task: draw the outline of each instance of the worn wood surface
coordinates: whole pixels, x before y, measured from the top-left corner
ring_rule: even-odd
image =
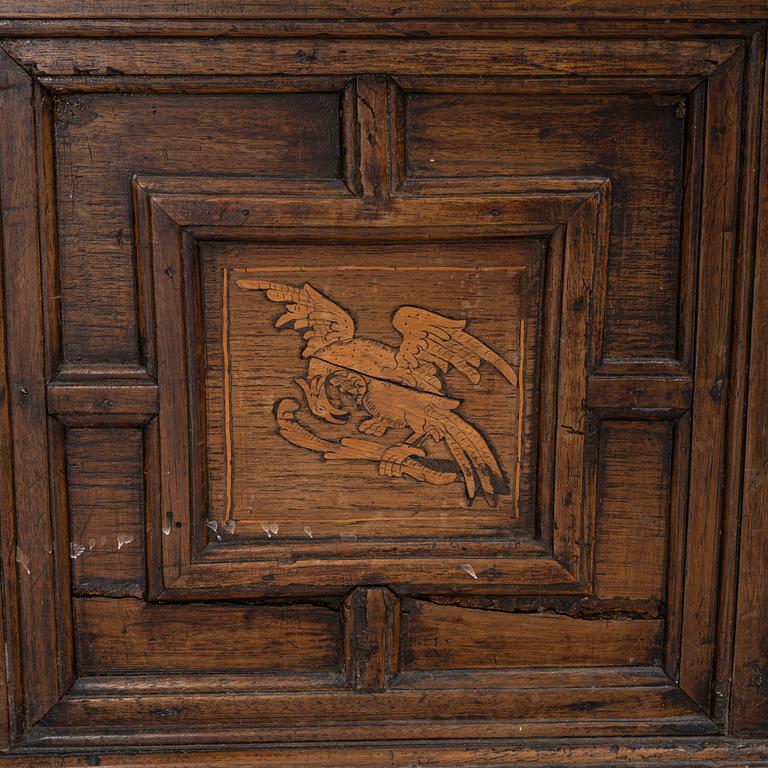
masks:
[[[67,431],[67,479],[69,491],[69,555],[72,571],[72,589],[77,594],[94,594],[116,596],[143,596],[145,572],[142,458],[144,446],[141,431],[137,429],[72,428]]]
[[[0,194],[2,246],[0,313],[0,465],[2,578],[0,765],[116,765],[768,765],[765,743],[735,737],[768,737],[765,475],[766,167],[765,65],[767,8],[751,2],[516,2],[411,4],[188,0],[174,4],[42,0],[29,9],[11,1],[0,7]]]
[[[296,671],[339,670],[339,613],[317,607],[279,608],[220,605],[169,606],[148,604],[136,599],[81,598],[75,601],[74,611],[78,634],[78,661],[80,674],[105,675],[154,671],[162,667],[166,672],[193,671],[197,672]]]
[[[699,283],[699,316],[697,324],[691,453],[692,469],[690,481],[686,578],[688,583],[700,581],[708,587],[694,591],[697,597],[685,604],[682,632],[692,638],[681,653],[680,685],[695,700],[703,704],[709,702],[714,661],[713,649],[717,608],[718,566],[721,540],[722,491],[725,469],[725,441],[729,375],[728,360],[735,249],[737,178],[739,158],[739,129],[733,118],[739,113],[740,93],[739,83],[744,63],[740,56],[731,60],[708,81],[707,113],[704,143],[705,156],[712,160],[706,165],[702,183],[702,213],[699,275],[706,274],[709,279]]]
[[[7,355],[7,399],[10,407],[14,487],[14,519],[7,521],[11,529],[4,568],[17,572],[16,582],[23,618],[20,624],[20,639],[24,689],[24,711],[27,722],[34,722],[52,706],[60,695],[58,668],[58,632],[55,617],[55,558],[49,494],[48,447],[42,319],[40,315],[40,269],[38,247],[37,190],[32,103],[32,79],[10,58],[3,53],[0,57],[0,105],[7,116],[4,151],[0,157],[0,204],[3,210],[2,225],[6,333],[10,339],[24,340],[23,346],[15,342],[9,345]]]
[[[508,667],[612,666],[653,664],[659,652],[659,634],[662,624],[657,621],[585,621],[564,616],[531,613],[514,615],[501,611],[484,611],[451,606],[441,606],[407,598],[402,605],[403,642],[402,661],[404,669],[454,669]]]
[[[677,116],[675,102],[654,103],[653,98],[518,95],[503,99],[494,94],[464,95],[456,104],[456,96],[415,93],[407,99],[406,155],[410,173],[414,176],[507,174],[511,175],[590,174],[600,169],[612,178],[614,208],[608,267],[609,302],[604,348],[607,357],[673,357],[676,334],[675,296],[677,289],[677,262],[669,260],[669,251],[679,246],[678,224],[682,189],[679,166],[684,122]],[[610,130],[611,141],[592,142],[588,138]]]
[[[6,43],[8,52],[41,75],[64,76],[76,74],[94,76],[113,74],[175,75],[314,74],[352,74],[371,71],[400,75],[488,74],[526,76],[558,75],[609,76],[621,71],[644,76],[710,74],[739,47],[734,41],[689,38],[671,41],[644,37],[632,43],[610,39],[570,40],[543,47],[536,41],[523,39],[515,41],[480,40],[471,46],[456,46],[453,40],[427,41],[419,39],[388,40],[384,47],[375,40],[328,40],[319,38],[308,41],[257,39],[252,40],[126,40],[117,48],[108,40],[35,39],[13,40]]]
[[[154,768],[218,766],[282,768],[299,764],[319,768],[333,768],[340,766],[371,768],[386,764],[399,767],[417,764],[440,767],[467,766],[516,766],[541,765],[612,766],[645,764],[650,765],[710,766],[717,765],[739,767],[746,765],[761,767],[768,764],[768,754],[763,743],[745,740],[735,743],[721,739],[690,739],[678,741],[667,739],[624,739],[620,743],[604,740],[585,746],[571,744],[566,746],[543,742],[526,745],[499,741],[464,744],[392,745],[363,745],[325,746],[314,748],[288,746],[209,751],[205,753],[147,754],[140,755],[121,753],[100,755],[100,764],[109,768]],[[77,756],[38,757],[38,768],[85,768],[93,758]],[[27,768],[28,757],[6,759],[3,764],[17,768]]]
[[[616,0],[570,0],[563,2],[524,0],[496,0],[492,2],[468,2],[458,6],[445,5],[444,0],[430,0],[415,7],[401,6],[391,0],[368,0],[361,4],[348,0],[327,5],[316,0],[302,0],[287,7],[273,0],[245,0],[233,5],[225,0],[192,0],[179,4],[166,0],[147,0],[137,3],[128,3],[123,0],[98,1],[86,0],[70,3],[59,0],[44,0],[31,9],[22,3],[10,2],[3,8],[3,16],[22,18],[119,18],[132,17],[143,18],[206,17],[219,16],[236,20],[243,18],[324,18],[337,19],[414,17],[418,18],[447,17],[473,18],[480,16],[566,17],[669,18],[726,18],[764,18],[765,7],[754,0],[746,2],[731,0],[709,0],[702,2],[692,0],[671,4],[662,0],[638,0],[629,6]]]
[[[766,325],[768,317],[768,186],[765,182],[768,162],[768,97],[763,93],[762,126],[763,140],[760,158],[759,192],[755,235],[757,256],[754,262],[754,288],[751,332],[752,352],[750,359],[743,487],[742,543],[737,606],[738,614],[733,671],[733,687],[730,700],[732,727],[739,734],[764,734],[768,720],[768,603],[764,586],[767,578],[768,556],[768,484],[765,471],[768,466],[768,418],[765,405],[768,400],[768,356],[766,352]]]
[[[150,567],[162,572],[167,597],[190,597],[201,590],[230,598],[254,593],[254,578],[262,595],[339,593],[362,581],[385,582],[412,590],[432,588],[477,592],[489,583],[501,591],[526,591],[533,567],[540,589],[582,591],[588,578],[592,482],[588,477],[587,443],[581,430],[561,428],[555,439],[564,445],[554,487],[574,501],[557,507],[562,530],[550,545],[534,539],[526,505],[531,493],[533,402],[540,398],[543,411],[555,408],[555,392],[534,393],[535,369],[556,366],[558,345],[570,370],[575,392],[561,398],[560,415],[567,426],[581,423],[589,351],[585,340],[601,311],[609,184],[599,180],[549,181],[543,193],[529,196],[518,182],[499,186],[496,196],[432,195],[388,199],[374,205],[332,187],[333,197],[252,194],[216,197],[164,194],[162,179],[139,182],[153,215],[141,236],[153,268],[158,336],[163,507],[157,528],[163,559]],[[485,238],[519,234],[540,236],[562,221],[569,230],[560,250],[548,250],[550,286],[542,289],[526,261],[534,251],[516,253]],[[446,434],[444,455],[413,444],[438,473],[407,501],[401,492],[414,478],[392,484],[398,459],[384,460],[382,452],[427,437],[438,447]],[[195,418],[190,424],[198,433],[189,450],[207,439],[208,472],[180,440],[189,407],[199,414],[198,357],[186,356],[186,379],[169,362],[184,356],[184,344],[190,351],[206,345],[206,427]],[[194,245],[179,243],[179,227],[192,225],[214,237],[237,223],[253,247],[226,246],[222,258],[197,258]],[[520,528],[513,538],[483,529],[439,480],[452,472],[463,479],[466,506],[481,493],[500,522]],[[381,407],[368,388],[405,386],[420,395],[403,394],[405,421],[339,420],[356,409],[373,417]],[[334,352],[334,342],[407,359],[420,370],[414,381],[370,357],[353,364]],[[378,451],[378,502],[364,502],[366,477],[349,461],[350,444]],[[542,290],[551,295],[545,306],[554,335],[562,324],[563,341],[548,346],[547,361],[538,362],[534,334]],[[370,317],[352,309],[363,330],[356,337],[350,314],[313,285],[334,296],[375,294],[384,311]],[[468,296],[477,325],[504,356],[467,331],[475,328],[447,302],[454,291]],[[429,318],[429,348],[411,342],[403,312]],[[359,378],[364,389],[341,410],[336,378],[344,371]],[[198,488],[199,480],[189,483],[189,472],[208,486],[210,511],[173,500]],[[275,472],[306,476],[308,496],[297,503]],[[456,400],[449,399],[445,415],[431,400],[442,367]],[[273,302],[288,302],[288,314],[266,321],[258,291],[273,291]],[[299,266],[291,244],[299,232],[319,246],[305,246]],[[303,352],[283,326],[295,322],[309,341]],[[386,305],[387,295],[406,301],[415,281],[423,286],[404,307]],[[188,542],[191,529],[199,547],[209,542],[204,558],[196,558]],[[487,255],[468,267],[465,253],[481,246]],[[523,550],[545,555],[552,545],[555,558],[516,558]],[[391,313],[401,345],[383,346],[380,339],[396,338],[387,315]],[[381,443],[363,441],[373,421]],[[564,269],[569,271],[565,303],[559,301]],[[303,385],[296,400],[285,386],[292,381]],[[467,422],[456,409],[465,400],[472,416]],[[390,248],[375,244],[381,238],[403,243]],[[453,561],[450,569],[436,557],[440,550]],[[586,286],[594,286],[591,302],[581,299]],[[320,550],[326,557],[322,569],[312,560]],[[205,189],[205,181],[190,179],[190,189]],[[511,275],[512,283],[492,279],[495,273]],[[247,399],[259,405],[250,413],[241,406]],[[337,336],[325,342],[325,325]],[[519,293],[517,308],[505,297]],[[440,528],[463,540],[441,537]],[[501,459],[507,473],[491,468]],[[517,381],[523,381],[522,394],[514,396]],[[454,191],[465,192],[473,186],[465,182]],[[337,422],[334,436],[325,421]],[[300,285],[281,282],[293,275]]]
[[[131,219],[129,186],[132,175],[145,171],[172,174],[204,172],[216,176],[241,174],[322,177],[334,174],[338,160],[337,96],[329,94],[256,95],[185,97],[178,94],[162,97],[139,94],[121,98],[78,95],[57,100],[56,143],[58,195],[63,204],[59,214],[59,252],[63,331],[63,358],[70,363],[139,363],[144,343],[136,323],[132,254],[134,243]],[[226,133],[216,128],[226,122]],[[118,338],[111,330],[121,327]],[[142,129],[153,124],[151,133]]]
[[[400,601],[391,591],[380,588],[359,588],[351,593],[344,602],[344,639],[346,672],[351,686],[358,691],[385,690],[398,675],[400,660]]]
[[[604,457],[599,471],[596,531],[596,557],[595,592],[602,597],[617,597],[660,600],[665,591],[663,570],[647,567],[650,562],[664,562],[668,520],[672,426],[667,422],[652,424],[633,422],[611,421],[603,424],[600,431],[600,455]]]

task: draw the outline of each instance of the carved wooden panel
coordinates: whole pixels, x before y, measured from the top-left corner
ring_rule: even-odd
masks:
[[[345,590],[359,583],[380,583],[454,591],[588,591],[594,485],[588,466],[586,417],[583,407],[591,330],[602,314],[601,274],[603,238],[592,236],[606,219],[610,187],[598,179],[575,193],[572,183],[550,182],[550,192],[467,197],[460,194],[395,197],[372,210],[343,188],[330,197],[244,194],[201,199],[162,193],[162,181],[138,182],[137,204],[149,211],[144,239],[154,273],[158,371],[160,386],[160,519],[154,526],[161,592],[201,588],[246,594]],[[216,245],[214,240],[234,225],[245,244]],[[193,234],[177,234],[194,221],[215,244],[203,247]],[[562,422],[539,441],[537,418]],[[181,447],[187,418],[192,440]]]
[[[4,660],[0,704],[0,741],[17,765],[65,764],[184,765],[612,764],[619,753],[629,761],[768,764],[768,747],[736,737],[765,735],[766,617],[759,587],[764,547],[760,338],[765,299],[759,256],[764,237],[765,14],[747,4],[739,22],[725,1],[683,13],[639,1],[636,19],[600,20],[626,11],[586,2],[593,19],[527,18],[528,8],[486,2],[463,18],[437,0],[418,12],[371,0],[359,7],[256,3],[227,21],[219,3],[191,0],[188,20],[160,0],[131,9],[47,2],[0,16],[0,192],[2,251],[0,306],[0,473]]]

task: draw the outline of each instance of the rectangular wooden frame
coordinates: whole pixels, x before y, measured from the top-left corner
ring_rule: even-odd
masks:
[[[666,667],[671,678],[719,724],[761,734],[765,701],[751,678],[766,613],[753,593],[744,591],[736,615],[741,493],[745,489],[747,547],[743,549],[740,570],[744,583],[764,575],[765,525],[759,502],[764,496],[764,413],[757,399],[749,399],[749,421],[745,421],[749,328],[754,316],[756,337],[766,298],[759,272],[752,306],[752,279],[757,241],[765,242],[766,199],[756,191],[768,139],[761,117],[765,63],[765,12],[760,4],[742,7],[737,15],[761,20],[759,25],[720,25],[710,20],[734,16],[733,6],[723,1],[663,11],[708,20],[706,24],[624,22],[596,34],[614,36],[628,31],[661,38],[655,57],[631,36],[604,50],[604,58],[585,64],[584,51],[562,61],[556,77],[538,80],[536,65],[511,62],[487,88],[528,89],[576,88],[683,89],[703,111],[703,133],[693,138],[702,159],[693,154],[688,177],[694,192],[698,183],[708,203],[704,211],[691,204],[688,240],[699,270],[717,270],[724,296],[699,296],[692,367],[695,383],[693,423],[682,417],[676,426],[683,446],[693,431],[692,503],[688,516],[688,560],[670,573],[671,612]],[[171,91],[199,72],[171,64],[150,75],[113,56],[103,40],[90,51],[73,36],[54,46],[45,39],[25,40],[23,35],[111,34],[121,27],[127,35],[188,33],[190,23],[96,22],[84,16],[103,12],[115,18],[125,9],[103,4],[77,10],[48,3],[34,14],[81,16],[76,22],[25,19],[26,9],[7,8],[3,29],[22,37],[6,42],[0,70],[5,86],[0,101],[13,126],[3,133],[0,194],[3,211],[4,328],[0,345],[0,444],[3,448],[0,488],[14,497],[2,525],[4,633],[8,651],[5,661],[7,716],[1,718],[4,740],[14,741],[58,702],[73,681],[68,603],[68,566],[62,517],[66,504],[60,482],[47,471],[60,469],[58,423],[145,424],[157,410],[157,391],[150,371],[57,371],[51,343],[56,271],[52,230],[49,93],[154,88]],[[722,739],[705,742],[628,743],[624,736],[621,748],[634,759],[675,762],[684,743],[687,757],[701,764],[768,764],[765,743]],[[469,759],[480,764],[500,760],[499,745],[487,749],[427,746],[349,748],[321,757],[357,765],[386,758],[413,762],[424,756],[446,765]],[[504,746],[504,759],[614,763],[618,745],[581,748]],[[281,88],[286,79],[274,76],[268,64],[240,59],[227,77],[197,80],[196,88]],[[314,761],[313,751],[220,752],[182,758],[187,765],[275,764],[282,760]],[[48,745],[99,745],[104,735],[74,731],[68,740],[32,732],[26,752]],[[447,57],[434,64],[457,75],[485,74],[490,58],[469,74],[466,61]],[[104,765],[163,764],[164,756],[101,758]],[[714,490],[707,475],[713,445],[716,465],[723,467],[724,493]],[[763,364],[755,354],[749,390],[759,399]],[[707,40],[679,50],[665,35],[708,36]],[[581,11],[622,17],[625,7],[589,4]],[[324,73],[324,59],[294,69],[296,78]],[[499,736],[502,731],[451,728],[450,736]],[[507,35],[536,27],[511,23],[483,34]],[[609,385],[596,379],[588,384],[593,406],[600,407],[599,392]],[[734,691],[729,688],[734,627],[738,649]],[[537,34],[559,34],[569,22],[546,21]],[[48,765],[48,759],[40,755],[16,757],[18,764]],[[747,433],[747,484],[742,487],[742,436]],[[725,360],[710,339],[734,341]],[[645,59],[642,77],[621,78],[640,59]],[[650,0],[640,10],[647,19],[663,12]],[[109,414],[98,406],[107,391],[116,409]],[[699,640],[714,633],[718,640],[713,654]],[[180,40],[177,48],[188,62],[193,45]],[[686,547],[683,535],[670,540],[671,553]],[[333,727],[318,736],[336,740],[345,736]],[[736,242],[719,238],[732,221]],[[641,49],[629,66],[623,56],[630,47]],[[703,728],[681,725],[675,733],[701,733]],[[156,427],[149,426],[148,443],[156,448]],[[75,764],[79,758],[56,758],[56,764]],[[294,56],[298,46],[288,43],[284,57]],[[136,62],[148,49],[138,42]],[[377,738],[392,735],[376,727]],[[685,509],[678,513],[685,532]],[[125,76],[114,72],[126,63]],[[34,637],[24,629],[35,625]]]
[[[450,196],[402,195],[372,205],[341,187],[330,188],[331,195],[259,194],[258,183],[252,191],[228,192],[223,182],[217,195],[210,195],[211,179],[185,195],[164,193],[161,180],[136,181],[135,196],[143,236],[141,273],[153,273],[154,309],[148,310],[157,326],[157,366],[160,397],[159,428],[161,479],[161,502],[147,528],[156,534],[149,551],[161,553],[160,561],[150,565],[151,593],[156,599],[230,596],[342,593],[355,585],[385,583],[408,593],[457,592],[524,592],[532,587],[547,592],[590,592],[591,517],[594,513],[594,477],[589,473],[587,416],[582,405],[586,397],[587,372],[593,364],[589,339],[600,335],[591,327],[601,319],[610,185],[601,180],[574,182],[548,182],[546,191],[523,194],[524,181],[508,182],[509,190],[482,197],[461,192],[458,183]],[[555,460],[581,470],[545,469],[546,476],[569,477],[568,488],[555,481],[554,498],[543,501],[557,519],[551,541],[465,542],[462,554],[437,551],[429,558],[419,556],[418,542],[404,546],[402,556],[377,557],[375,542],[341,542],[332,546],[336,557],[318,554],[321,542],[290,544],[291,558],[281,545],[202,543],[201,520],[195,520],[194,492],[187,479],[203,473],[202,458],[180,445],[189,428],[190,444],[200,444],[202,429],[195,419],[200,362],[193,357],[201,342],[188,335],[197,326],[191,301],[196,243],[199,239],[276,240],[286,236],[319,238],[424,237],[439,229],[450,237],[519,234],[549,237],[549,294],[562,299],[562,308],[544,306],[546,367],[559,355],[559,368],[568,372],[569,384],[558,392],[557,372],[543,372],[542,418],[561,427],[541,440],[544,464],[556,438]],[[459,566],[470,562],[476,575],[472,578]],[[173,446],[164,458],[162,445]],[[589,285],[590,296],[580,294]]]

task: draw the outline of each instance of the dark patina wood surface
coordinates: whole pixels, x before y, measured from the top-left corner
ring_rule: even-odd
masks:
[[[415,3],[230,0],[42,0],[33,4],[0,1],[0,538],[2,573],[0,766],[267,766],[768,765],[768,118],[765,3],[742,0]]]

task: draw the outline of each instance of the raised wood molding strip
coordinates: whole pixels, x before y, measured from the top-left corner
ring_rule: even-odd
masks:
[[[399,662],[400,602],[396,595],[386,588],[360,588],[353,590],[343,603],[345,657],[348,680],[354,690],[363,691],[386,690],[397,674]]]
[[[79,0],[73,3],[66,0],[39,0],[32,9],[24,0],[10,0],[3,5],[2,18],[43,18],[83,19],[92,18],[178,18],[277,19],[405,19],[409,18],[422,19],[438,17],[467,19],[488,17],[509,18],[575,18],[608,17],[616,19],[714,19],[763,19],[766,13],[764,4],[758,0],[682,0],[673,4],[659,0],[636,0],[630,5],[620,0],[590,0],[564,3],[553,0],[534,2],[530,0],[493,0],[489,2],[474,0],[451,7],[438,0],[426,0],[417,4],[404,5],[396,0],[367,0],[363,3],[346,0],[329,5],[321,0],[301,0],[287,4],[278,0],[245,0],[234,5],[226,0],[189,0],[181,4],[172,0],[141,0],[135,3],[124,0]]]
[[[327,768],[331,766],[345,768],[379,768],[383,765],[400,766],[428,765],[434,768],[499,767],[532,765],[593,767],[631,765],[696,767],[723,766],[730,768],[763,768],[768,765],[768,749],[763,742],[746,740],[733,741],[720,738],[662,739],[641,739],[602,740],[594,744],[564,746],[545,742],[528,745],[505,740],[468,743],[437,742],[432,744],[378,743],[335,746],[297,746],[290,743],[231,751],[183,752],[172,755],[161,753],[132,754],[116,752],[100,755],[100,765],[104,768],[270,768]],[[35,757],[35,768],[82,768],[83,757],[60,755],[53,757]]]
[[[697,598],[684,604],[682,633],[690,638],[711,638],[716,630],[718,603],[718,588],[723,502],[722,490],[726,455],[729,361],[733,300],[734,270],[737,255],[736,242],[741,137],[740,112],[743,90],[744,54],[740,51],[708,79],[704,142],[705,168],[702,181],[701,244],[699,251],[699,275],[707,275],[707,283],[700,282],[695,348],[695,381],[692,402],[691,471],[686,562],[686,583],[696,590]],[[704,708],[708,708],[713,694],[712,686],[715,658],[712,647],[700,641],[686,644],[681,652],[680,687]]]
[[[743,46],[743,40],[707,38],[620,40],[565,40],[543,47],[537,40],[519,39],[514,41],[478,40],[470,49],[458,40],[388,39],[383,46],[377,39],[336,40],[246,39],[203,40],[197,39],[132,39],[117,47],[105,39],[13,39],[2,42],[7,53],[37,76],[87,77],[109,75],[258,75],[275,74],[296,75],[341,74],[350,76],[357,71],[386,72],[391,75],[494,75],[535,77],[548,76],[613,76],[630,71],[635,77],[709,75]]]
[[[599,415],[620,418],[630,416],[638,418],[674,418],[690,408],[692,381],[690,377],[649,376],[590,376],[587,382],[587,406]]]
[[[59,699],[59,632],[53,607],[56,603],[54,535],[50,512],[48,435],[44,427],[46,423],[44,346],[42,320],[38,309],[42,303],[37,208],[37,169],[34,154],[27,149],[34,146],[33,81],[8,55],[0,54],[0,109],[5,116],[4,131],[12,138],[0,155],[0,204],[3,210],[1,239],[4,258],[5,321],[7,336],[24,340],[24,346],[15,345],[9,349],[5,371],[10,412],[14,484],[15,526],[12,518],[6,526],[4,544],[7,568],[16,572],[19,604],[23,618],[20,625],[21,654],[9,651],[10,663],[20,662],[26,695],[23,705],[23,718],[30,724],[40,718]],[[2,504],[10,506],[10,499],[4,499]]]
[[[152,529],[169,531],[160,538],[162,584],[150,581],[152,600],[194,599],[203,595],[233,598],[252,595],[344,593],[376,574],[376,581],[415,590],[411,574],[418,573],[418,588],[440,591],[449,580],[452,591],[475,592],[489,585],[496,592],[519,592],[518,580],[535,572],[539,590],[572,594],[591,591],[592,502],[595,484],[594,465],[584,459],[587,441],[585,432],[576,427],[586,395],[587,358],[594,360],[598,350],[582,348],[594,302],[597,326],[603,295],[602,277],[611,187],[606,179],[541,180],[536,192],[517,194],[525,182],[495,180],[488,185],[498,191],[492,195],[465,194],[473,180],[448,186],[455,194],[399,195],[379,199],[353,196],[346,188],[328,196],[260,194],[258,181],[252,193],[226,194],[223,180],[217,194],[196,193],[202,181],[192,179],[187,194],[165,194],[160,179],[135,181],[136,211],[150,211],[140,230],[140,252],[154,270],[155,307],[158,314],[159,428],[169,449],[161,451],[164,509],[174,514]],[[519,232],[516,222],[523,222],[522,233],[548,236],[555,227],[563,231],[551,255],[553,280],[564,264],[574,262],[563,301],[570,320],[563,324],[563,344],[546,352],[567,374],[560,383],[559,408],[563,422],[557,430],[556,498],[541,501],[565,518],[535,558],[523,557],[515,541],[469,542],[457,562],[456,541],[451,542],[447,564],[430,548],[430,558],[408,548],[413,542],[402,542],[396,558],[376,554],[386,543],[341,542],[334,545],[344,559],[324,558],[319,571],[313,542],[296,542],[277,560],[279,543],[245,542],[229,552],[229,542],[204,547],[197,558],[190,543],[204,545],[205,537],[192,538],[188,532],[200,526],[189,493],[196,493],[196,483],[190,484],[189,460],[194,459],[193,477],[200,476],[202,464],[192,453],[198,440],[186,441],[189,415],[184,379],[199,363],[187,358],[181,380],[176,373],[187,348],[197,349],[197,341],[186,342],[179,321],[184,306],[191,312],[195,303],[183,299],[178,276],[189,274],[195,247],[181,232],[216,240],[226,231],[242,241],[303,237],[353,237],[374,240],[393,231],[412,240],[450,232],[506,235]],[[591,303],[578,300],[586,285],[593,287]],[[559,314],[559,302],[552,302],[550,313]],[[456,584],[455,571],[465,574]],[[255,560],[242,559],[246,551]],[[144,306],[153,312],[150,299]]]
[[[736,38],[745,36],[759,28],[759,24],[746,18],[738,23],[732,20],[678,21],[673,25],[664,19],[629,19],[619,24],[608,18],[579,19],[574,17],[554,19],[538,18],[500,18],[485,15],[473,19],[433,18],[345,19],[342,27],[333,19],[310,18],[298,19],[240,19],[236,25],[224,18],[113,18],[109,19],[85,18],[26,19],[0,17],[0,35],[7,38],[20,37],[126,38],[135,36],[150,37],[312,37],[347,38],[379,36],[389,38],[408,38],[427,33],[433,38],[465,36],[470,32],[475,38],[503,38],[529,36],[540,38],[621,38],[627,36],[673,38],[683,35],[695,37],[716,36]],[[643,88],[643,84],[635,80],[633,87]]]
[[[158,412],[158,392],[156,384],[149,382],[81,382],[63,383],[54,381],[47,386],[48,412],[55,416],[80,415],[93,415],[98,416],[119,415],[152,416]]]
[[[345,90],[343,97],[343,122],[346,141],[345,180],[351,190],[364,197],[382,198],[386,193],[389,185],[388,122],[385,117],[388,113],[388,78],[383,75],[370,74],[356,77]]]

